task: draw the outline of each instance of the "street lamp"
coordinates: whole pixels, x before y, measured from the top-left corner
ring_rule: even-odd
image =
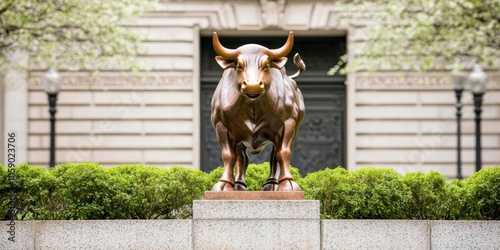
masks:
[[[477,63],[473,66],[473,70],[470,74],[468,78],[473,94],[474,103],[476,133],[475,132],[476,146],[476,172],[480,170],[482,165],[481,156],[481,111],[482,113],[481,107],[483,99],[483,95],[486,88],[487,80],[487,76],[480,65]]]
[[[44,89],[48,96],[49,105],[50,121],[50,164],[49,164],[51,168],[55,166],[55,123],[56,103],[60,87],[62,83],[62,78],[54,68],[50,68],[46,74],[42,78],[42,82]]]
[[[455,91],[455,95],[457,100],[456,105],[456,109],[457,131],[457,178],[462,180],[461,164],[462,166],[461,157],[461,118],[462,114],[461,110],[462,108],[461,99],[463,90],[467,82],[467,75],[462,72],[453,72],[451,76],[451,81]]]

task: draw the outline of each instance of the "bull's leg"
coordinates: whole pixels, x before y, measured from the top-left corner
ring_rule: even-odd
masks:
[[[291,153],[296,132],[296,123],[294,119],[289,119],[285,121],[284,128],[280,137],[280,143],[277,143],[276,156],[278,162],[280,166],[280,173],[278,181],[279,184],[278,191],[299,191],[301,190],[297,183],[294,180],[290,172],[290,161]]]
[[[212,191],[234,191],[234,177],[233,170],[235,162],[237,157],[236,152],[236,147],[233,136],[231,134],[223,124],[219,122],[215,127],[218,140],[221,150],[222,155],[223,167],[224,171],[218,183],[213,186]]]
[[[245,176],[246,170],[248,166],[248,157],[246,152],[246,148],[242,143],[241,145],[237,147],[236,152],[237,157],[236,162],[236,178],[234,187],[236,191],[246,191],[247,189],[247,185],[245,180]]]
[[[277,191],[278,189],[278,179],[280,171],[278,162],[276,156],[276,151],[274,146],[273,146],[271,154],[269,164],[270,162],[270,173],[269,177],[264,184],[262,190],[265,191]]]

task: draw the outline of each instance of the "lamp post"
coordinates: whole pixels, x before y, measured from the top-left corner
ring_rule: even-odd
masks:
[[[51,168],[55,166],[55,122],[56,104],[57,98],[59,91],[59,89],[62,83],[62,78],[54,68],[50,68],[46,74],[42,78],[42,82],[44,89],[48,96],[49,105],[50,121],[50,162],[49,164]]]
[[[482,165],[481,154],[481,114],[482,110],[481,107],[483,99],[483,95],[486,88],[487,80],[487,76],[480,65],[477,63],[473,66],[473,70],[470,74],[468,78],[473,93],[475,117],[475,125],[476,129],[475,133],[476,149],[475,153],[476,157],[476,172],[480,170]]]
[[[467,75],[462,72],[453,72],[451,76],[451,81],[455,91],[456,101],[457,99],[456,105],[456,109],[457,131],[457,178],[462,180],[462,176],[461,165],[462,165],[461,158],[461,118],[462,114],[461,110],[462,108],[461,99],[463,90],[467,82]]]

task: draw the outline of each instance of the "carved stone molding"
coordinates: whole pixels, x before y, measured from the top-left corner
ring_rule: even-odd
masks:
[[[285,0],[261,0],[260,2],[262,22],[264,28],[278,28],[283,19],[285,7]]]
[[[338,5],[332,2],[318,1],[263,0],[255,1],[211,1],[190,0],[186,1],[170,1],[164,4],[164,10],[148,14],[147,17],[154,17],[154,21],[145,19],[138,25],[163,25],[166,23],[161,18],[169,18],[169,22],[183,23],[192,21],[192,25],[199,25],[201,29],[206,30],[216,29],[233,30],[261,30],[268,29],[299,30],[332,30],[347,29],[346,23],[350,22],[349,15],[340,10]]]
[[[63,89],[129,89],[138,90],[143,89],[143,90],[166,89],[192,89],[193,79],[191,75],[185,75],[179,74],[177,75],[155,75],[147,77],[139,77],[123,75],[105,75],[95,78],[84,75],[63,76]],[[42,89],[41,82],[41,76],[32,76],[29,80],[30,89]]]
[[[441,72],[431,72],[427,73],[423,72],[416,72],[414,73],[362,73],[354,75],[354,82],[357,89],[400,89],[398,88],[406,89],[410,88],[415,89],[438,88],[450,88],[451,84],[449,76],[449,73]],[[500,89],[500,72],[486,72],[489,75],[487,89]]]

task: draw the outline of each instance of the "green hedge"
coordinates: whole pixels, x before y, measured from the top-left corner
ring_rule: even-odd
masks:
[[[16,167],[17,216],[19,220],[27,219],[36,220],[57,220],[110,219],[155,219],[188,218],[192,216],[192,200],[202,198],[203,192],[211,187],[209,176],[201,171],[187,168],[175,167],[167,169],[141,165],[125,165],[108,168],[103,167],[95,163],[70,163],[60,165],[50,170],[40,167],[21,164]],[[3,194],[8,194],[7,178],[3,178],[0,187],[0,192],[2,196],[0,212],[2,219],[7,219],[9,197]],[[2,177],[6,168],[2,167]]]
[[[419,172],[400,175],[391,169],[375,168],[363,168],[353,171],[348,171],[341,168],[324,170],[308,174],[299,184],[306,193],[306,198],[319,200],[321,205],[321,217],[331,219],[393,219],[448,220],[500,220],[500,167],[484,168],[465,180],[448,181],[440,174],[433,171],[427,174]]]
[[[493,220],[500,220],[500,167],[496,167],[494,168],[486,168],[474,174],[463,182],[463,190],[461,190],[464,202],[464,219]]]
[[[322,217],[330,219],[337,219],[341,218],[350,219],[396,219],[405,218],[405,206],[411,195],[408,187],[404,185],[401,176],[392,169],[386,169],[366,168],[355,171],[350,171],[340,168],[328,169],[308,174],[299,185],[303,188],[306,193],[306,198],[320,200],[321,205]]]
[[[16,167],[16,174],[17,220],[54,220],[115,219],[155,219],[192,218],[192,200],[202,199],[203,191],[210,190],[220,177],[223,171],[220,167],[207,174],[201,171],[182,167],[164,168],[141,165],[123,165],[107,168],[94,163],[66,163],[49,170],[42,167],[21,164]],[[348,171],[342,168],[328,169],[311,173],[303,178],[295,167],[291,169],[292,174],[306,194],[306,199],[319,200],[321,205],[321,217],[331,219],[437,219],[500,220],[500,167],[484,168],[465,180],[448,181],[440,173],[432,172],[425,174],[420,172],[401,175],[391,169],[377,168],[363,168],[353,171]],[[269,163],[249,165],[246,176],[249,191],[260,190],[269,173]],[[8,212],[10,201],[10,186],[7,169],[0,167],[0,218],[4,220],[9,218]]]

